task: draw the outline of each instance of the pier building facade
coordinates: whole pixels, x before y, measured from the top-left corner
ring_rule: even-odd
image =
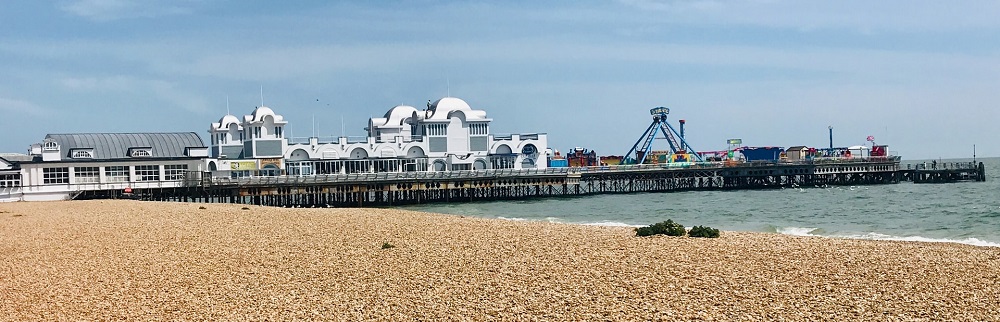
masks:
[[[490,130],[491,120],[483,110],[474,109],[462,99],[447,97],[427,104],[425,109],[402,105],[393,107],[381,117],[369,119],[364,137],[341,137],[322,142],[316,136],[298,142],[285,133],[289,122],[267,106],[256,107],[250,114],[241,117],[226,115],[210,125],[208,146],[196,133],[109,133],[49,134],[39,143],[31,145],[27,154],[0,154],[0,201],[72,199],[83,192],[104,191],[119,196],[130,190],[168,189],[201,185],[203,179],[283,176],[303,176],[491,170],[546,169],[547,138],[545,133],[497,135]]]
[[[547,138],[545,133],[498,135],[492,133],[490,126],[492,119],[488,118],[485,111],[474,109],[460,98],[446,97],[433,102],[428,101],[425,110],[406,105],[393,106],[381,117],[370,118],[365,129],[366,137],[339,137],[329,141],[322,141],[317,137],[311,137],[306,141],[296,141],[285,135],[286,122],[283,116],[266,107],[258,107],[250,114],[240,118],[227,114],[209,128],[211,157],[206,160],[206,167],[212,171],[213,176],[230,177],[285,175],[301,176],[369,173],[385,173],[512,169],[543,169],[547,167]]]
[[[180,133],[97,133],[75,134],[48,134],[42,142],[31,145],[27,154],[0,156],[0,199],[33,201],[70,199],[78,192],[91,190],[121,190],[183,187],[189,184],[186,180],[196,180],[204,170],[204,160],[208,155],[208,149],[195,132]]]

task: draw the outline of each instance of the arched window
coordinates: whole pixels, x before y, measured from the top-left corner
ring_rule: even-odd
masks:
[[[72,155],[72,158],[85,158],[90,159],[88,158],[93,158],[91,151],[87,150],[75,150]]]
[[[151,151],[148,149],[132,149],[130,152],[130,157],[138,158],[139,157],[151,157]]]
[[[48,141],[43,144],[43,150],[48,151],[58,151],[59,149],[58,143],[54,141]]]

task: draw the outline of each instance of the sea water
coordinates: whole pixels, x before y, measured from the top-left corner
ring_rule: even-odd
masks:
[[[1000,158],[976,159],[986,165],[987,182],[965,182],[941,184],[915,184],[907,182],[897,184],[853,186],[803,187],[765,190],[711,191],[619,194],[488,202],[426,204],[404,207],[411,210],[526,221],[543,221],[576,224],[636,227],[671,219],[688,227],[702,225],[729,231],[771,232],[792,235],[866,239],[947,242],[1000,247]],[[959,160],[940,160],[939,163],[968,162],[972,159]],[[903,166],[925,162],[903,160]]]

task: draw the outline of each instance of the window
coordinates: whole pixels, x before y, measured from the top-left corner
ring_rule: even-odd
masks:
[[[151,149],[145,148],[132,148],[134,149],[130,149],[130,154],[129,152],[130,157],[136,158],[143,157],[151,157]]]
[[[54,141],[48,141],[43,144],[43,151],[58,151],[59,149],[58,143]]]
[[[106,166],[105,169],[105,174],[106,182],[112,183],[129,182],[129,166]]]
[[[188,167],[185,163],[180,165],[164,165],[164,181],[171,181],[184,180],[185,176]]]
[[[282,133],[282,128],[276,126],[274,129],[276,138],[282,138],[283,132]]]
[[[428,124],[430,125],[426,125],[426,129],[427,135],[442,136],[448,135],[447,134],[447,128],[445,124]]]
[[[136,177],[136,181],[159,181],[159,174],[160,173],[158,165],[139,165],[135,167]]]
[[[83,183],[100,183],[100,167],[74,167],[74,183],[82,184]]]
[[[83,158],[88,159],[93,158],[91,150],[74,150],[72,156],[72,158]]]
[[[5,174],[0,176],[0,187],[17,187],[21,186],[20,174]]]
[[[478,123],[474,124],[470,124],[470,135],[487,135],[488,133],[488,125],[484,123]]]
[[[69,172],[68,167],[61,167],[59,168],[43,168],[43,184],[69,184]]]

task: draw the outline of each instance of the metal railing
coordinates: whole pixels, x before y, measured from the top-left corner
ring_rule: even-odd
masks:
[[[481,178],[514,177],[557,175],[565,175],[570,172],[570,168],[549,168],[545,169],[526,169],[522,170],[508,169],[460,171],[438,171],[404,172],[362,173],[326,175],[294,176],[285,175],[281,176],[245,177],[238,178],[215,177],[205,181],[210,185],[264,185],[297,184],[340,183],[354,183],[400,181],[425,180],[470,179]]]
[[[622,165],[575,167],[564,167],[540,169],[506,169],[442,171],[390,172],[311,175],[296,176],[292,175],[241,177],[212,177],[202,183],[208,185],[222,185],[227,186],[304,184],[381,182],[460,179],[493,178],[511,178],[537,176],[555,176],[578,175],[593,173],[633,172],[642,171],[662,171],[699,169],[712,170],[721,169],[778,166],[850,164],[897,162],[899,157],[865,158],[789,161],[759,161],[742,163],[708,162],[698,162]]]
[[[934,161],[930,162],[925,162],[914,164],[907,164],[907,170],[969,170],[978,169],[978,164],[972,161],[966,162],[939,162]]]

